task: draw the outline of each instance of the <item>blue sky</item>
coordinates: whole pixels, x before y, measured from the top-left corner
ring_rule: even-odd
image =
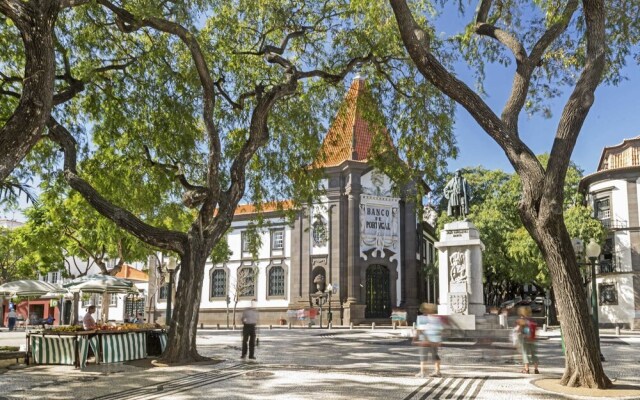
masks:
[[[589,113],[575,147],[572,159],[587,174],[594,173],[604,147],[619,144],[625,139],[640,135],[640,110],[637,99],[640,86],[640,68],[630,63],[623,72],[629,79],[618,86],[607,86],[603,84],[597,89],[595,101]],[[460,151],[458,158],[449,162],[449,170],[465,167],[481,165],[488,169],[501,169],[509,172],[513,170],[502,150],[477,124],[463,108],[459,107],[456,116],[455,131]],[[549,120],[538,115],[530,116],[523,114],[520,118],[520,130],[523,141],[537,154],[550,152],[559,116],[570,92],[568,92],[561,98],[556,99],[552,102],[554,115]],[[485,99],[499,116],[510,88],[512,71],[494,67],[488,71],[488,83],[486,87],[491,97]]]
[[[640,135],[640,108],[637,101],[638,91],[640,87],[640,68],[630,56],[627,65],[621,73],[629,79],[616,87],[603,84],[597,89],[595,101],[584,124],[571,158],[587,174],[594,173],[604,147],[619,144],[625,139]],[[488,169],[501,169],[508,172],[514,171],[501,148],[483,131],[464,109],[458,107],[455,126],[455,131],[460,151],[457,159],[449,161],[449,170],[453,171],[465,167],[482,166]],[[524,113],[520,117],[520,135],[524,142],[537,154],[550,153],[558,120],[571,89],[569,87],[561,97],[552,100],[553,117],[548,120],[539,115],[529,116]],[[487,93],[485,100],[499,116],[510,91],[515,66],[504,67],[499,65],[493,65],[486,70],[485,89]],[[436,29],[447,36],[464,29],[464,25],[473,17],[473,6],[467,16],[458,15],[456,7],[457,2],[451,2],[436,23]],[[458,63],[455,68],[459,78],[473,88],[474,84],[471,73]]]

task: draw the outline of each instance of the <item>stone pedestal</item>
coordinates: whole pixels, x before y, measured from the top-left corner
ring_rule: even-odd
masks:
[[[472,223],[467,221],[457,221],[452,223],[446,224],[440,235],[441,241],[434,244],[439,252],[439,299],[438,314],[452,316],[451,320],[459,320],[461,329],[475,329],[475,316],[481,316],[485,314],[486,310],[483,293],[483,282],[482,253],[484,246],[480,239],[478,231]]]

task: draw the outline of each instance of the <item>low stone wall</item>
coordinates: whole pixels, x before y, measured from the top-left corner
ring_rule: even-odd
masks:
[[[22,351],[2,351],[0,354],[0,368],[3,368],[12,365],[18,364],[25,363],[26,352]]]

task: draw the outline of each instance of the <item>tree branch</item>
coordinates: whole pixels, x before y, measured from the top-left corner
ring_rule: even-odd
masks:
[[[124,28],[138,29],[143,26],[148,26],[160,31],[177,36],[188,48],[197,71],[203,91],[203,120],[209,141],[209,152],[207,182],[210,195],[217,199],[220,193],[219,166],[221,158],[221,145],[218,131],[213,121],[215,101],[215,86],[201,48],[195,36],[186,29],[177,23],[154,17],[139,19],[123,8],[118,7],[106,0],[96,0],[102,5],[112,11],[117,17],[116,22],[120,21],[125,23]]]
[[[144,145],[145,155],[151,166],[158,167],[166,173],[172,172],[182,186],[187,190],[183,195],[182,199],[184,204],[189,208],[193,208],[200,204],[207,199],[209,192],[206,187],[191,184],[187,179],[179,165],[163,163],[153,160],[148,146]]]
[[[82,195],[88,203],[92,205],[98,212],[115,223],[120,227],[128,231],[141,240],[152,245],[168,251],[173,251],[179,254],[184,254],[186,248],[187,238],[184,233],[162,229],[146,224],[130,212],[120,207],[114,205],[97,192],[92,186],[77,174],[76,165],[77,156],[76,141],[70,133],[51,116],[47,124],[49,131],[49,138],[62,147],[64,154],[64,177],[68,184]]]
[[[557,22],[549,27],[535,44],[531,52],[530,57],[533,65],[538,65],[542,58],[545,52],[554,40],[555,40],[566,30],[569,23],[578,6],[579,2],[578,0],[570,0],[566,5],[561,17]]]
[[[585,66],[563,110],[558,126],[555,138],[550,155],[544,187],[544,198],[562,205],[563,185],[556,182],[564,182],[571,155],[581,129],[595,98],[595,91],[600,83],[605,66],[607,50],[605,28],[605,17],[606,13],[603,1],[591,0],[584,0],[583,5],[586,27],[587,48]]]

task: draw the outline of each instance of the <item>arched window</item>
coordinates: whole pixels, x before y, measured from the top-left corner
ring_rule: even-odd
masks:
[[[326,245],[327,241],[327,227],[323,217],[319,215],[315,215],[315,220],[312,225],[312,229],[313,247],[322,247]]]
[[[227,293],[227,275],[224,269],[219,268],[214,270],[211,277],[211,297],[214,298],[221,297],[225,297]]]
[[[269,270],[268,283],[268,296],[284,296],[285,292],[285,274],[284,269],[280,266],[274,266]]]
[[[255,292],[256,270],[252,267],[241,267],[238,272],[238,286],[237,290],[239,297],[255,297]]]

